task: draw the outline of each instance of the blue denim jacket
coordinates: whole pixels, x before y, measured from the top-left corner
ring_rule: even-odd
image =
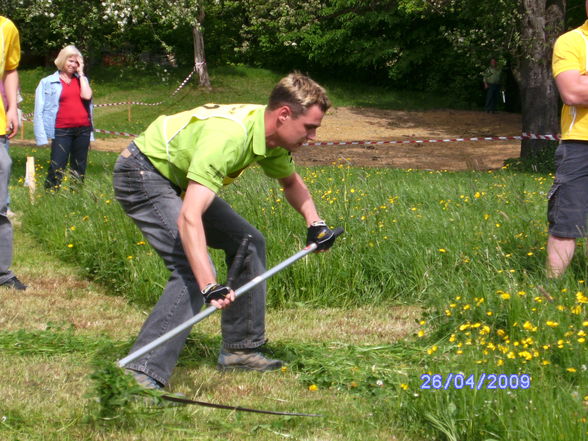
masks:
[[[62,86],[59,77],[59,70],[54,73],[42,79],[36,89],[35,96],[34,121],[34,132],[37,145],[43,145],[48,144],[48,139],[54,139],[56,118],[59,107],[59,100],[62,90]],[[90,116],[90,121],[93,127],[93,109],[92,100],[82,100],[87,109]],[[92,130],[90,140],[94,140],[93,132]]]

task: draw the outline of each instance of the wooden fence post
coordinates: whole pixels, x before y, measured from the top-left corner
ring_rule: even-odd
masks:
[[[35,164],[34,157],[30,156],[27,156],[26,164],[26,168],[25,179],[24,185],[29,187],[29,196],[31,200],[31,203],[34,203],[34,195],[36,187],[35,174]]]

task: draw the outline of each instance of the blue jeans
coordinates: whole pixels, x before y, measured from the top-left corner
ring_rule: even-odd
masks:
[[[8,153],[6,146],[7,140],[5,136],[0,136],[0,285],[15,276],[10,269],[12,263],[13,247],[13,232],[11,223],[7,216],[8,187],[12,161]]]
[[[5,148],[9,155],[10,152],[9,145],[9,140],[6,138]],[[7,193],[7,209],[9,209],[10,205],[10,195],[8,191]],[[7,179],[9,183],[10,180],[10,173],[9,173]]]
[[[85,127],[61,128],[55,128],[55,137],[52,142],[51,151],[51,159],[45,184],[47,189],[60,187],[64,172],[68,162],[70,163],[70,168],[73,178],[83,183],[87,163],[87,159],[90,141],[91,129],[90,125]]]
[[[194,316],[203,307],[203,298],[184,252],[179,235],[177,223],[182,204],[180,189],[159,173],[132,142],[127,153],[123,152],[115,164],[113,181],[116,198],[141,231],[146,239],[162,258],[171,273],[162,295],[144,324],[131,351],[139,349]],[[229,268],[243,237],[249,233],[252,237],[243,264],[235,280],[233,290],[265,271],[265,240],[261,233],[235,212],[225,201],[217,196],[202,217],[208,246],[224,250]],[[223,347],[230,350],[259,347],[265,343],[265,311],[266,289],[264,282],[239,297],[228,309],[222,311],[221,326]],[[167,384],[189,333],[188,329],[127,366],[148,375],[163,384]]]

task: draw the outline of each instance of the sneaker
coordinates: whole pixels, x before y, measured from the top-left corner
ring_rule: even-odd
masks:
[[[255,349],[249,349],[235,350],[230,352],[222,348],[218,360],[217,368],[224,371],[235,370],[251,370],[263,372],[276,370],[281,368],[284,363],[280,360],[267,358],[262,353]]]
[[[137,371],[131,369],[125,368],[125,371],[133,377],[139,385],[146,389],[155,390],[163,390],[163,385],[159,382],[148,375],[144,373]]]
[[[2,283],[0,286],[1,287],[18,290],[23,291],[27,289],[27,286],[22,283],[16,276],[15,276]]]

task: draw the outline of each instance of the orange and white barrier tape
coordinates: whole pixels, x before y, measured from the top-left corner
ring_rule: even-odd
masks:
[[[531,134],[524,132],[519,136],[507,136],[454,138],[415,140],[393,140],[371,141],[352,141],[314,142],[304,143],[305,146],[332,146],[355,145],[376,145],[399,144],[415,144],[438,143],[465,142],[488,141],[523,140],[524,139],[536,139],[556,141],[561,140],[561,135],[545,134]],[[95,128],[93,132],[119,136],[132,137],[136,137],[139,135],[130,133],[118,131],[113,131]],[[26,117],[30,114],[23,115],[23,121],[32,121]]]
[[[94,104],[94,108],[106,107],[110,106],[129,105],[155,106],[161,105],[164,101],[153,103],[147,103],[135,101],[129,101],[125,102],[118,102],[112,103]],[[170,96],[171,97],[175,96],[188,82],[197,70],[197,66],[196,65],[190,73],[182,82]]]

